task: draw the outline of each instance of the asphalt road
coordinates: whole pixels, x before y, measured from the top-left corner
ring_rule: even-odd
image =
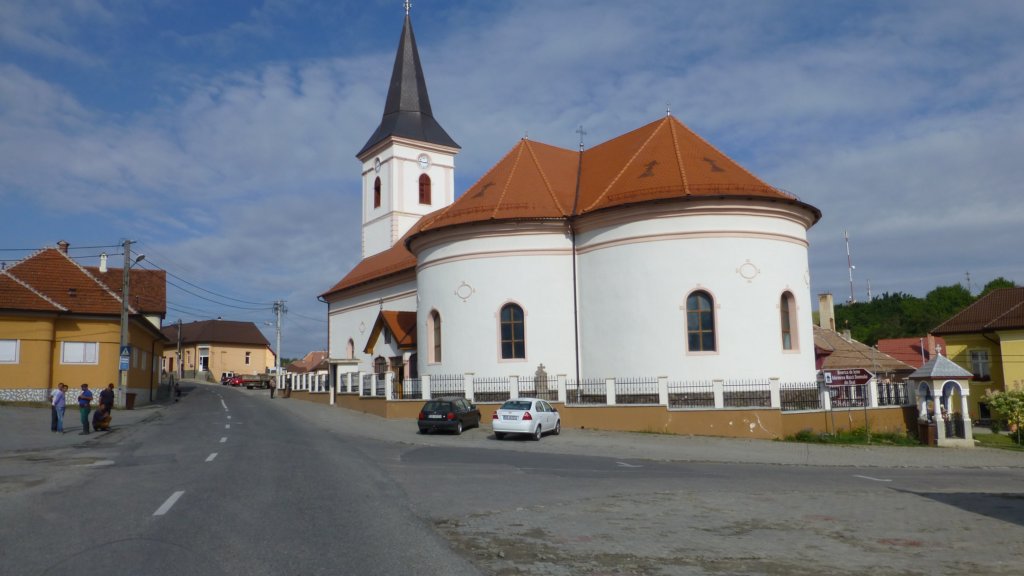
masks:
[[[487,426],[455,435],[418,435],[412,422],[397,422],[297,400],[270,400],[264,392],[200,385],[178,404],[155,410],[132,427],[67,447],[3,453],[0,462],[0,574],[493,574],[506,575],[875,574],[1017,574],[1024,556],[1024,462],[1019,453],[918,448],[813,449],[791,444],[567,430],[539,441],[494,439]]]

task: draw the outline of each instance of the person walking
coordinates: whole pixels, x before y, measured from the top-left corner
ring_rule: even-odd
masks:
[[[93,394],[89,389],[88,384],[84,383],[81,386],[81,391],[78,398],[78,401],[82,426],[82,431],[79,435],[89,435],[89,420],[90,406],[93,398]]]
[[[270,399],[274,399],[276,387],[276,378],[271,378],[269,381]]]
[[[57,428],[55,431],[62,434],[64,433],[63,425],[66,403],[66,397],[65,395],[67,388],[66,384],[60,383],[53,401],[53,407],[57,420]]]
[[[115,396],[113,383],[108,383],[108,387],[103,390],[99,393],[99,404],[106,407],[108,413],[113,411],[114,399]]]

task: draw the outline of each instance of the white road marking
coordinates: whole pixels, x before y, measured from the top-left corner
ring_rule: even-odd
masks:
[[[860,478],[873,481],[880,482],[890,482],[893,480],[889,479],[875,478],[873,477],[861,475],[854,475],[854,477]]]
[[[616,462],[620,467],[637,468],[642,467],[642,465],[634,465],[623,462]]]
[[[161,516],[167,513],[184,493],[184,491],[175,491],[153,514],[153,516]]]
[[[225,427],[225,429],[230,429],[230,424],[226,424]]]
[[[221,401],[223,407],[225,411],[228,411],[228,406],[227,408],[226,404],[222,398]]]
[[[107,466],[114,465],[116,461],[110,460],[97,460],[90,463],[76,465],[82,467],[94,467]]]
[[[207,457],[205,461],[207,462],[211,462],[212,461],[217,457],[218,453],[214,452],[215,453],[212,453]]]
[[[227,417],[227,419],[231,420],[229,419],[233,418],[229,415]]]
[[[225,436],[220,439],[220,443],[226,443],[226,442],[228,438]]]

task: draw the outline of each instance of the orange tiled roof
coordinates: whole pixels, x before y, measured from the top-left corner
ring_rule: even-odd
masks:
[[[5,270],[0,270],[0,309],[31,311],[46,311],[50,312],[65,311],[66,309],[11,275]]]
[[[879,351],[916,368],[920,368],[924,363],[932,357],[932,353],[928,349],[928,339],[924,338],[924,347],[921,338],[895,338],[891,339],[879,339],[876,345]],[[935,344],[945,349],[945,341],[941,338],[935,338]],[[922,360],[922,352],[924,356]]]
[[[107,314],[121,314],[121,303],[119,297],[105,285],[90,275],[84,268],[73,261],[65,254],[55,248],[46,248],[7,269],[9,273],[69,311],[76,313]]]
[[[166,272],[162,270],[131,268],[129,296],[131,306],[142,313],[158,313],[162,316],[166,314]],[[106,273],[100,272],[99,267],[86,267],[86,270],[116,294],[120,295],[123,281],[123,268],[109,268]]]
[[[821,216],[821,212],[790,194],[765,183],[704,140],[672,116],[667,116],[638,129],[608,141],[582,153],[523,139],[478,181],[450,205],[425,216],[391,249],[365,259],[323,296],[414,268],[417,261],[405,246],[413,236],[453,226],[504,220],[565,219],[615,207],[661,200],[722,197],[757,198],[794,204],[809,211],[816,222]]]
[[[963,310],[941,324],[932,332],[935,334],[976,333],[997,330],[1019,329],[1024,328],[1024,287],[1013,287],[993,290]]]
[[[875,373],[880,372],[911,372],[914,367],[855,340],[848,340],[836,331],[813,325],[813,336],[815,345],[825,350],[833,350],[824,360],[823,369],[839,369],[862,368]]]
[[[390,331],[399,349],[407,350],[416,348],[416,312],[408,311],[399,311],[381,310],[378,315],[364,348],[364,352],[373,354],[374,345],[385,327]]]

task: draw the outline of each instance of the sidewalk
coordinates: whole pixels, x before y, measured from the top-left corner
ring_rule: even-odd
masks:
[[[386,441],[425,446],[454,446],[612,457],[628,460],[647,460],[818,466],[879,467],[894,468],[1024,468],[1024,453],[1012,451],[984,448],[963,449],[924,447],[858,446],[827,445],[761,440],[563,429],[561,436],[546,436],[539,442],[516,439],[495,441],[488,422],[483,422],[480,429],[471,429],[458,436],[442,434],[419,435],[414,420],[390,420],[342,408],[295,399],[270,400],[264,391],[266,401],[327,429]],[[257,394],[262,391],[244,391]]]
[[[149,404],[132,410],[114,409],[112,416],[111,430],[106,432],[91,431],[89,435],[81,435],[82,427],[77,406],[70,407],[66,410],[64,420],[64,435],[50,431],[51,416],[49,407],[0,406],[0,438],[4,438],[0,450],[0,456],[15,453],[97,445],[103,442],[105,438],[117,436],[158,416],[164,406],[160,404]]]

